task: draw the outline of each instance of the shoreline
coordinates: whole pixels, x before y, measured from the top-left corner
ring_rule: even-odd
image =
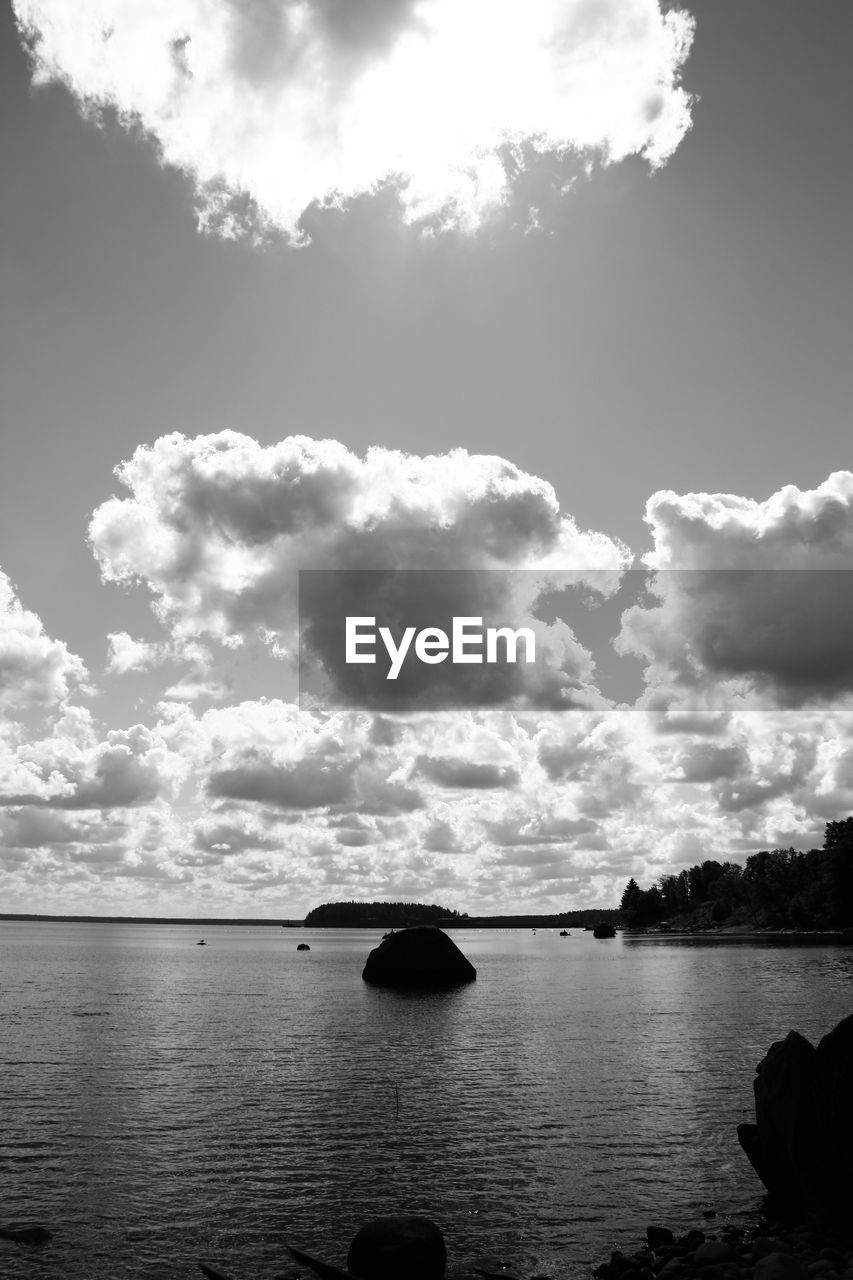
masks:
[[[632,1253],[614,1249],[609,1260],[598,1265],[591,1273],[595,1280],[654,1280],[658,1275],[668,1280],[741,1280],[751,1277],[761,1280],[853,1280],[853,1234],[811,1218],[796,1222],[781,1221],[762,1214],[753,1222],[741,1227],[729,1222],[716,1230],[692,1230],[678,1236],[668,1227],[648,1226],[644,1244]]]
[[[307,924],[302,920],[273,918],[172,917],[71,915],[54,915],[30,913],[0,913],[0,923],[61,924],[106,924],[225,927],[260,927],[324,931],[359,930],[374,932],[380,929],[401,928],[380,923]],[[618,935],[631,940],[710,939],[745,941],[786,940],[809,943],[835,943],[853,946],[853,929],[826,929],[761,928],[741,924],[663,929],[655,928],[636,928],[615,924]],[[518,930],[540,929],[544,932],[569,927],[579,934],[592,931],[592,927],[565,918],[498,916],[439,922],[437,926],[443,930],[487,929]]]

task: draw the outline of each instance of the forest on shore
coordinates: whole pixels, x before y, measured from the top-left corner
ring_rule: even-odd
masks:
[[[322,904],[310,910],[303,923],[310,927],[381,927],[394,929],[426,924],[447,927],[496,927],[589,928],[602,921],[635,929],[661,925],[676,928],[710,928],[731,925],[760,929],[837,930],[853,926],[853,817],[826,823],[823,848],[805,851],[779,848],[752,853],[743,865],[709,859],[664,877],[643,890],[634,878],[629,879],[617,908],[571,910],[549,915],[525,914],[477,917],[442,905],[405,902],[339,902]]]
[[[678,927],[689,921],[693,926],[747,925],[755,928],[838,929],[853,926],[853,816],[826,824],[823,848],[799,851],[792,848],[761,851],[749,856],[744,865],[708,860],[672,875],[665,875],[645,890],[631,877],[619,902],[621,919],[627,927],[647,927],[665,922]]]
[[[755,852],[742,865],[710,859],[661,878],[644,890],[632,876],[624,889],[618,907],[568,910],[559,913],[474,916],[443,905],[406,902],[356,901],[325,903],[311,909],[304,920],[285,920],[209,917],[139,917],[0,913],[0,920],[28,922],[225,925],[283,925],[287,927],[355,927],[396,929],[419,925],[435,925],[444,928],[591,928],[599,922],[634,928],[706,929],[727,926],[779,929],[830,931],[853,928],[853,817],[826,823],[823,848],[800,851],[791,847]]]

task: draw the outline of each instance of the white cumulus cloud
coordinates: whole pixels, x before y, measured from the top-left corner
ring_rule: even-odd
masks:
[[[36,82],[62,81],[90,114],[110,107],[128,127],[140,127],[156,141],[162,161],[190,175],[195,185],[202,225],[228,235],[270,224],[299,239],[299,219],[313,204],[334,205],[389,184],[397,190],[405,220],[471,229],[509,198],[514,179],[534,155],[571,153],[609,163],[637,154],[658,167],[673,153],[690,125],[690,99],[679,80],[692,41],[693,19],[657,0],[349,0],[76,0],[14,0],[18,22],[32,50]]]
[[[20,711],[30,707],[46,708],[66,701],[73,689],[83,686],[87,676],[86,669],[81,659],[69,651],[64,642],[52,639],[47,635],[38,616],[22,606],[7,576],[0,570],[0,710],[14,709]]]
[[[646,519],[652,530],[655,548],[644,558],[654,574],[653,592],[659,602],[652,607],[638,606],[625,612],[619,648],[643,657],[649,664],[647,678],[656,695],[678,699],[691,691],[729,686],[751,706],[799,706],[812,699],[833,700],[853,692],[853,472],[839,470],[812,491],[788,485],[762,502],[729,494],[658,492],[647,503]]]
[[[140,448],[116,472],[131,496],[107,500],[93,514],[89,537],[106,581],[146,583],[172,638],[164,651],[184,652],[205,636],[234,647],[261,640],[276,657],[295,653],[298,570],[335,570],[335,583],[301,584],[299,600],[307,645],[338,691],[349,695],[354,667],[343,666],[343,648],[335,647],[343,614],[381,613],[394,607],[411,617],[415,603],[436,623],[430,608],[460,615],[495,615],[501,622],[526,616],[554,574],[575,573],[600,595],[614,590],[631,554],[626,547],[600,533],[582,531],[560,507],[552,486],[500,457],[470,454],[461,449],[425,457],[374,447],[361,458],[336,441],[293,436],[265,448],[247,435],[227,431],[189,439],[176,433]],[[567,626],[536,624],[550,663],[504,665],[501,688],[486,687],[482,699],[497,702],[525,693],[540,705],[597,702],[593,662]],[[113,664],[133,665],[150,654],[123,636],[113,637]],[[387,570],[452,570],[449,574],[411,581],[399,573],[392,593]],[[480,570],[538,570],[538,574],[480,574]],[[353,570],[384,571],[374,580],[349,573]]]

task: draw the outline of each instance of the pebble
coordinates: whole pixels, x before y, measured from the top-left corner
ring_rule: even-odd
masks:
[[[738,1254],[735,1248],[731,1245],[722,1241],[706,1241],[697,1247],[693,1256],[693,1264],[697,1269],[713,1265],[738,1262]]]

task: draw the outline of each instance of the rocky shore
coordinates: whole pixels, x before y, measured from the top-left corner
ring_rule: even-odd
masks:
[[[591,1280],[700,1280],[853,1280],[853,1234],[835,1233],[815,1221],[793,1225],[764,1218],[745,1225],[722,1224],[719,1228],[693,1229],[681,1235],[663,1225],[650,1225],[637,1247],[614,1251],[609,1258],[587,1272]],[[448,1267],[445,1280],[574,1280],[584,1273],[576,1264],[548,1263],[540,1269],[521,1266],[517,1261],[496,1254],[472,1258]],[[276,1280],[316,1280],[317,1275],[334,1280],[361,1272],[343,1272],[318,1263],[316,1272],[311,1266],[296,1266],[276,1276]],[[439,1264],[435,1271],[424,1271],[423,1275],[445,1275]],[[213,1272],[214,1280],[232,1280]]]
[[[853,1234],[824,1227],[815,1220],[793,1225],[763,1219],[749,1227],[723,1226],[719,1232],[692,1230],[679,1237],[663,1226],[648,1226],[644,1243],[634,1252],[616,1251],[593,1271],[594,1280],[709,1280],[804,1280],[853,1280]]]

